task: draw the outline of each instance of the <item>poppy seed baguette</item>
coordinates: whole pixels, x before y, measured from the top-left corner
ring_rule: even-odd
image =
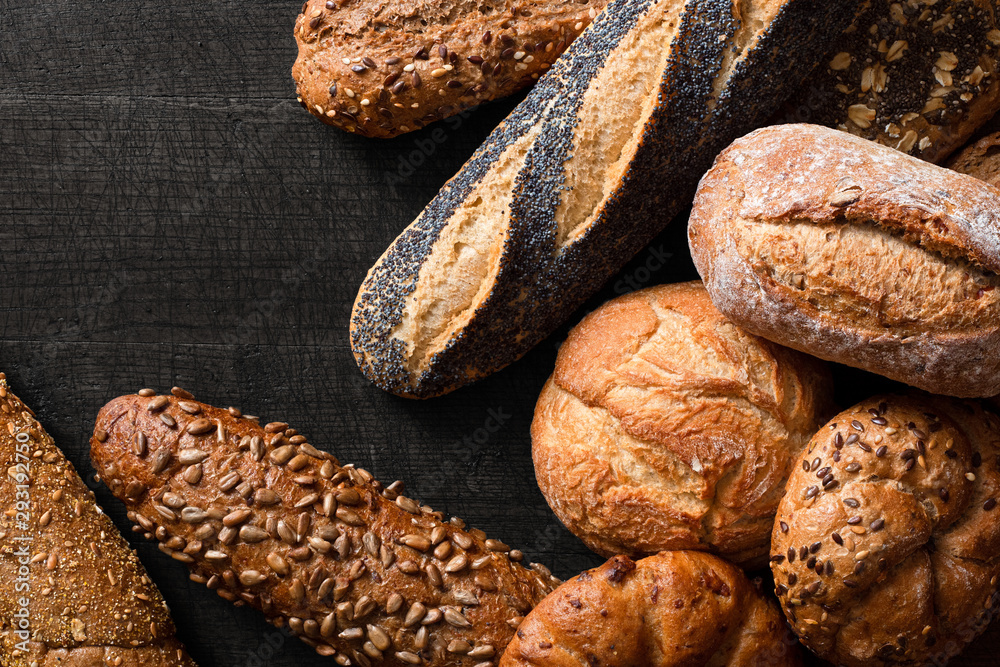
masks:
[[[34,416],[33,411],[8,389],[4,374],[0,373],[0,484],[0,596],[0,665],[11,667],[196,667],[175,636],[175,629],[164,600],[133,551],[95,501],[95,497]],[[21,614],[26,599],[28,615]]]
[[[334,457],[315,448],[284,422],[262,425],[232,408],[228,411],[193,401],[186,391],[174,389],[175,396],[154,396],[151,390],[113,400],[100,411],[90,445],[95,466],[113,493],[126,503],[130,516],[172,557],[190,566],[193,580],[205,584],[227,600],[247,603],[264,612],[274,625],[287,626],[321,654],[341,665],[423,665],[486,667],[502,652],[523,616],[558,584],[543,566],[521,567],[520,554],[453,519],[447,524],[439,514],[399,494],[398,483],[385,489],[364,470],[340,465]]]
[[[686,205],[713,157],[732,139],[766,121],[824,51],[829,39],[843,31],[859,9],[860,0],[758,0],[736,4],[727,0],[615,0],[595,20],[370,270],[355,301],[351,324],[352,350],[361,369],[378,387],[403,396],[423,398],[446,393],[510,364],[547,336]]]

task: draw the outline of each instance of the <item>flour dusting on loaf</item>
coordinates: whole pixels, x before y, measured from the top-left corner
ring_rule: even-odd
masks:
[[[785,125],[750,133],[723,152],[701,182],[689,224],[689,241],[693,259],[717,308],[752,333],[816,356],[865,369],[928,390],[959,396],[989,396],[1000,390],[1000,191],[979,180],[935,166],[849,134],[810,125]]]

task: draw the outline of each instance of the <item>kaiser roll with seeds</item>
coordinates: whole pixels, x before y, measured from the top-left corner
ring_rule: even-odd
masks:
[[[164,600],[136,556],[110,520],[95,503],[95,497],[34,416],[33,412],[8,389],[5,376],[0,372],[0,481],[0,589],[0,666],[15,667],[195,667],[178,640]]]
[[[811,441],[789,481],[772,533],[771,565],[777,592],[788,619],[804,644],[826,660],[845,666],[943,664],[985,629],[1000,600],[996,590],[1000,571],[1000,517],[996,506],[1000,491],[1000,419],[978,404],[939,396],[880,396],[864,401],[833,418]]]
[[[176,388],[170,397],[148,390],[113,400],[99,413],[90,447],[95,466],[113,493],[126,503],[129,515],[163,551],[192,569],[191,578],[228,600],[248,604],[264,612],[274,625],[285,626],[337,665],[430,665],[446,666],[493,665],[526,613],[559,583],[543,566],[522,567],[520,553],[453,518],[447,523],[440,514],[400,494],[401,482],[384,487],[364,470],[340,464],[283,421],[261,425],[233,408],[223,410],[193,400],[189,393]]]
[[[1000,191],[988,184],[851,135],[811,125],[786,125],[761,129],[738,140],[719,155],[714,166],[702,179],[688,226],[691,254],[715,306],[728,318],[751,333],[819,357],[863,369],[936,393],[968,397],[1000,394],[1000,201]]]
[[[539,397],[532,426],[533,457],[538,484],[557,517],[576,535],[602,556],[623,553],[636,557],[669,549],[706,549],[745,566],[764,566],[773,516],[795,459],[832,409],[830,376],[822,362],[742,332],[713,307],[700,281],[649,288],[613,300],[598,308],[573,329],[560,350],[555,370]]]
[[[801,665],[801,652],[773,601],[762,594],[739,569],[717,557],[698,551],[663,552],[634,562],[626,556],[616,556],[603,565],[583,573],[560,586],[527,616],[500,662],[500,667],[587,667],[619,665],[633,667],[769,667]]]
[[[457,2],[453,0],[390,0],[386,2],[333,0],[306,0],[293,31],[300,51],[293,68],[300,103],[321,121],[364,136],[389,137],[417,129],[481,103],[512,94],[537,80],[604,7],[606,0],[530,0]]]

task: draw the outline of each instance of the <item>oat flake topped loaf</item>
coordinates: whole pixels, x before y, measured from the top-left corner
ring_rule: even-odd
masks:
[[[997,72],[1000,55],[1000,33],[996,0],[874,0],[866,13],[840,37],[823,62],[808,79],[802,91],[787,104],[785,120],[804,121],[834,127],[892,147],[931,162],[941,162],[967,139],[1000,108],[1000,77]]]

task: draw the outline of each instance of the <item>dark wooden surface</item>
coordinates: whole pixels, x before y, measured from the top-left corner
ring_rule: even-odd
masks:
[[[435,141],[430,130],[390,141],[363,140],[320,125],[297,106],[289,70],[296,54],[291,29],[300,3],[264,0],[253,3],[132,0],[43,3],[0,0],[0,366],[95,490],[99,500],[123,531],[129,528],[119,503],[92,480],[86,442],[98,408],[113,396],[147,386],[163,391],[180,384],[203,400],[290,422],[318,445],[369,469],[384,481],[405,480],[409,494],[486,530],[566,577],[602,562],[558,523],[534,484],[528,432],[534,400],[552,366],[563,329],[513,367],[479,384],[430,402],[411,402],[384,394],[359,375],[349,351],[347,329],[352,300],[367,268],[515,103],[508,99],[442,124],[444,141]],[[181,637],[202,667],[321,665],[333,663],[267,625],[255,611],[235,608],[187,579],[185,569],[126,532],[173,609]],[[696,277],[687,254],[682,224],[675,224],[583,309],[633,287]],[[840,370],[841,397],[846,403],[881,382]],[[1000,632],[976,644],[961,664],[992,666]],[[656,258],[665,252],[672,256],[660,269]]]

